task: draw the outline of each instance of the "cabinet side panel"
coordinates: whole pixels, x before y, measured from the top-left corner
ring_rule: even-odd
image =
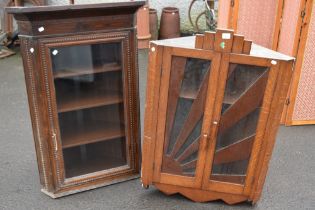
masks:
[[[145,108],[144,131],[142,157],[144,157],[142,160],[142,182],[145,186],[151,184],[152,184],[153,172],[153,168],[155,145],[155,141],[157,121],[157,112],[158,108],[159,94],[161,74],[161,68],[163,52],[163,47],[156,45],[151,43],[150,47],[149,56],[149,64],[147,81],[146,103]]]
[[[35,43],[27,38],[21,38],[21,49],[23,60],[24,69],[26,85],[28,97],[30,114],[31,117],[33,133],[36,152],[38,166],[41,184],[46,190],[51,191],[54,189],[53,184],[53,179],[51,175],[50,171],[49,151],[47,143],[47,137],[45,133],[43,114],[44,114],[42,106],[43,106],[40,95],[41,88],[40,87],[40,80],[38,73],[36,69],[35,60],[36,52],[31,53],[30,50],[32,47],[34,50]]]
[[[311,20],[310,20],[304,55],[302,63],[301,73],[298,86],[296,99],[295,106],[293,114],[293,121],[315,121],[315,62],[314,58],[315,52],[315,13],[314,15],[315,7],[315,2],[312,3],[313,10]]]
[[[268,120],[266,130],[265,129],[264,141],[259,154],[257,167],[253,183],[253,187],[252,192],[250,196],[250,200],[254,203],[258,201],[261,195],[265,180],[267,174],[269,161],[270,161],[277,133],[279,126],[286,96],[290,83],[292,73],[292,69],[293,61],[288,62],[284,62],[280,61],[280,67],[279,78],[283,78],[277,81],[277,82],[275,91],[271,106]]]

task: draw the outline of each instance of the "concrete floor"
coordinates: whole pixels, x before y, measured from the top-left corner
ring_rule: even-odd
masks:
[[[37,168],[26,93],[21,57],[17,55],[0,60],[0,166],[0,209],[24,210],[37,209],[63,209],[67,210],[76,209],[159,209],[167,210],[172,209],[255,209],[259,210],[274,209],[315,209],[315,136],[315,126],[281,127],[278,136],[262,197],[257,205],[253,207],[246,203],[233,206],[229,206],[219,201],[201,204],[192,202],[179,195],[167,196],[159,192],[153,187],[147,190],[142,189],[139,179],[93,190],[54,200],[41,193]],[[140,60],[140,77],[141,111],[143,111],[146,73],[147,52],[141,50],[139,54]]]

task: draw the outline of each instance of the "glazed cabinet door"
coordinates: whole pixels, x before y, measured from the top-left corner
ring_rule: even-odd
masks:
[[[137,139],[133,130],[135,116],[137,111],[132,110],[132,101],[136,98],[135,91],[129,87],[135,87],[130,83],[135,82],[131,75],[134,75],[133,64],[129,56],[130,46],[129,32],[115,34],[105,34],[90,36],[44,39],[40,42],[44,51],[43,57],[47,73],[48,103],[50,119],[50,131],[52,135],[53,160],[55,169],[55,180],[57,188],[69,186],[73,184],[109,177],[122,175],[138,171],[138,166],[136,154]]]
[[[163,58],[159,105],[158,112],[156,147],[153,182],[191,187],[196,187],[201,186],[205,152],[204,147],[208,137],[208,125],[205,123],[210,114],[211,106],[213,103],[208,96],[215,93],[215,84],[209,83],[217,75],[220,59],[220,55],[212,52],[205,54],[198,50],[164,47],[163,52]]]
[[[268,59],[257,58],[246,55],[232,54],[223,54],[220,70],[220,80],[217,93],[212,122],[210,138],[208,144],[208,151],[206,159],[205,172],[205,178],[203,181],[203,188],[214,191],[238,194],[249,194],[256,167],[258,163],[258,157],[265,134],[265,129],[274,89],[277,75],[279,71],[279,66],[276,61],[272,61]]]

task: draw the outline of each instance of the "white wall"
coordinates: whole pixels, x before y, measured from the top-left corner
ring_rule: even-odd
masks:
[[[186,31],[192,31],[193,29],[189,21],[188,16],[188,10],[191,0],[149,0],[150,7],[157,9],[159,18],[163,7],[165,7],[170,6],[179,8],[181,20],[181,30],[185,32]],[[198,0],[194,5],[193,9],[192,10],[193,21],[194,21],[197,15],[201,13],[204,9],[204,1],[202,0]],[[101,3],[108,2],[114,2],[125,1],[127,0],[75,0],[75,3],[78,4]],[[49,5],[56,5],[69,4],[69,0],[47,0]],[[201,29],[205,28],[205,20],[203,16],[200,20],[199,25]]]

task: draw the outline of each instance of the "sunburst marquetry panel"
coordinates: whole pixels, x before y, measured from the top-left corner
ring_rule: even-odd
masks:
[[[165,138],[162,167],[162,172],[167,173],[185,176],[194,176],[195,173],[198,155],[199,142],[200,138],[207,92],[208,80],[210,72],[211,61],[199,59],[173,56],[172,60],[171,69],[171,75],[169,85],[168,107],[166,119]]]
[[[212,180],[224,182],[230,182],[240,184],[244,184],[246,176],[246,173],[250,158],[254,140],[255,140],[257,126],[268,78],[269,69],[265,67],[235,64],[230,64],[227,81],[225,89],[223,103],[221,111],[221,117],[219,125],[212,170],[210,178]]]

